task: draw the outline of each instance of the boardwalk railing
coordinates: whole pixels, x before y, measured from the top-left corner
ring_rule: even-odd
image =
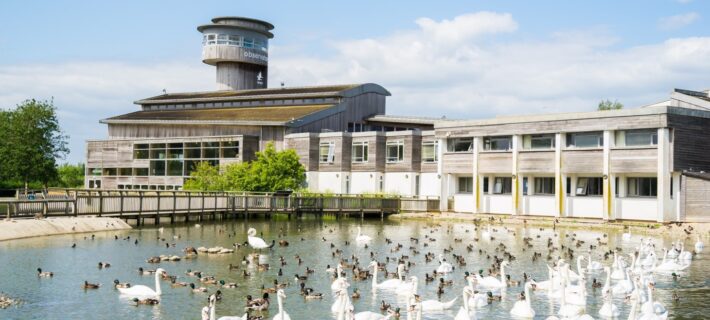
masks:
[[[101,190],[69,189],[51,189],[39,192],[27,193],[18,193],[15,199],[0,200],[7,207],[6,218],[17,218],[43,216],[80,216],[85,215],[108,216],[125,218],[150,217],[158,220],[162,217],[169,217],[173,222],[176,216],[198,216],[201,220],[203,215],[219,213],[226,214],[243,214],[279,212],[300,214],[306,212],[325,214],[377,214],[382,215],[406,211],[437,211],[439,206],[437,197],[409,197],[354,195],[303,194],[295,193],[288,195],[269,193],[199,192],[177,191]]]

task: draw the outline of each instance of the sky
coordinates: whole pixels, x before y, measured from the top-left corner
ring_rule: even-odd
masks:
[[[392,93],[387,102],[387,114],[473,119],[515,114],[592,111],[601,99],[619,100],[628,108],[638,107],[667,99],[673,88],[710,90],[710,0],[655,0],[539,1],[515,0],[463,1],[193,1],[30,1],[8,0],[0,2],[0,108],[9,109],[27,99],[53,99],[62,127],[69,138],[70,154],[60,162],[83,162],[86,140],[107,138],[107,129],[99,120],[140,109],[133,101],[167,92],[215,90],[215,68],[201,62],[201,35],[195,28],[216,16],[245,16],[269,21],[276,26],[270,45],[269,86],[297,86],[345,83],[379,83]]]

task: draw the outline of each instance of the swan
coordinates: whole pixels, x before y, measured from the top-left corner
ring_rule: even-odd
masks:
[[[588,261],[588,263],[586,268],[588,273],[590,273],[604,269],[604,267],[601,262],[595,261],[593,260],[591,254],[591,250],[590,250],[587,257]]]
[[[415,276],[411,276],[409,282],[402,282],[396,289],[397,294],[406,296],[409,295],[413,295],[417,293],[418,285],[418,278]]]
[[[627,242],[628,241],[630,241],[631,237],[631,235],[630,228],[628,231],[622,234],[622,239]]]
[[[354,313],[354,307],[351,302],[346,288],[337,292],[338,297],[336,301],[339,305],[336,320],[386,320],[391,318],[394,315],[392,314],[385,316],[381,314],[369,311]]]
[[[700,235],[697,235],[697,240],[694,246],[697,253],[701,253],[702,252],[704,248],[704,244],[702,240],[701,239]]]
[[[677,243],[673,243],[668,251],[667,256],[668,258],[673,259],[677,258],[680,251],[678,251],[677,247]]]
[[[267,244],[262,238],[256,236],[257,231],[253,228],[249,228],[247,232],[248,238],[247,236],[248,242],[248,243],[252,248],[260,250],[261,249],[271,248],[274,244],[271,245]]]
[[[601,316],[609,318],[619,317],[620,313],[619,309],[613,304],[613,299],[611,295],[607,294],[603,294],[605,301],[601,308],[600,308],[598,312]]]
[[[209,310],[209,314],[208,319],[211,320],[215,320],[216,318],[216,306],[215,308],[216,302],[216,295],[214,294],[209,296],[209,301],[208,306]],[[248,320],[248,314],[246,314],[241,317],[237,316],[224,316],[217,319],[218,320]]]
[[[576,294],[572,293],[567,290],[566,295],[566,299],[568,303],[584,307],[586,306],[586,283],[584,278],[582,278],[577,286],[578,290]]]
[[[371,241],[372,239],[370,236],[364,235],[361,233],[361,228],[362,227],[358,226],[358,234],[356,238],[356,241],[360,243],[366,243]]]
[[[641,266],[645,268],[653,268],[657,261],[657,257],[655,252],[651,251],[650,254],[649,252],[641,263]],[[665,255],[664,258],[665,260]]]
[[[421,320],[422,316],[422,312],[421,303],[417,302],[413,304],[408,303],[409,305],[408,311],[407,314],[407,320]]]
[[[530,282],[535,285],[535,289],[538,290],[556,290],[559,285],[559,278],[555,277],[555,273],[553,269],[548,265],[546,265],[548,269],[548,280],[537,282],[533,280]]]
[[[488,305],[488,298],[486,295],[473,290],[474,287],[473,276],[466,276],[465,278],[468,284],[468,286],[471,290],[467,303],[469,309],[474,308],[472,309],[480,308],[484,306]]]
[[[141,298],[148,297],[159,297],[162,293],[160,285],[160,277],[165,274],[165,270],[161,268],[158,268],[155,273],[155,290],[154,290],[147,286],[143,285],[137,285],[127,288],[117,288],[121,294],[130,297],[137,297]]]
[[[531,282],[526,282],[524,290],[524,300],[520,300],[516,301],[513,307],[510,311],[510,314],[515,317],[526,318],[535,318],[535,312],[533,308],[532,310],[531,303],[531,299],[530,292]]]
[[[460,308],[455,317],[454,320],[468,320],[475,319],[475,314],[472,318],[470,315],[469,302],[468,302],[473,293],[473,290],[471,286],[465,286],[463,289],[463,306],[461,307]]]
[[[606,274],[606,278],[604,286],[602,288],[602,295],[611,294],[611,280],[610,273],[611,275],[610,267],[604,267],[605,272]]]
[[[659,302],[653,300],[652,291],[653,291],[650,284],[647,288],[647,292],[648,298],[646,302],[642,305],[641,309],[642,315],[640,319],[666,319],[668,315],[668,312],[664,306]]]
[[[567,304],[565,294],[561,295],[560,309],[557,314],[565,318],[574,318],[582,314],[584,309],[583,307],[577,305]],[[564,278],[561,283],[561,291],[565,293],[566,281]]]
[[[684,270],[690,266],[690,264],[686,264],[682,265],[677,263],[673,260],[667,260],[669,254],[669,250],[666,250],[666,253],[664,254],[664,258],[661,264],[654,267],[653,270],[655,272],[669,272],[680,271]]]
[[[283,305],[283,301],[286,297],[286,296],[283,289],[279,289],[277,292],[277,296],[278,312],[272,319],[273,320],[291,320],[291,319],[287,312],[284,310]]]
[[[439,257],[439,266],[436,270],[437,273],[445,274],[448,273],[453,272],[453,266],[449,263],[442,257],[444,256],[440,254]]]
[[[339,315],[344,314],[348,309],[353,306],[348,296],[346,286],[336,292],[336,299],[331,308],[331,313]]]
[[[621,263],[619,258],[616,252],[614,252],[614,260],[612,264],[612,267],[613,271],[610,277],[614,280],[621,280],[625,279],[625,274],[623,268],[621,267]]]
[[[479,287],[492,288],[502,288],[507,287],[507,282],[505,276],[505,268],[508,264],[508,261],[503,261],[500,265],[500,280],[494,277],[490,276],[482,277],[478,274],[476,274],[476,277]]]
[[[447,310],[453,307],[454,304],[458,297],[457,297],[450,301],[446,302],[442,302],[435,300],[427,300],[421,301],[421,297],[415,293],[414,296],[418,303],[419,301],[423,312],[436,311],[440,311]]]
[[[377,289],[392,290],[397,289],[405,282],[399,279],[400,278],[394,279],[389,279],[384,281],[380,283],[377,283],[378,269],[379,269],[378,265],[376,261],[371,261],[369,267],[373,268],[372,285],[372,290],[374,291]]]
[[[634,288],[632,280],[629,274],[629,269],[626,269],[625,273],[626,277],[625,279],[620,281],[610,289],[613,295],[620,296],[625,296],[631,292],[632,292]]]
[[[678,259],[684,261],[688,262],[688,261],[693,259],[692,253],[684,250],[684,244],[681,244],[681,251],[678,256]]]
[[[481,238],[486,240],[490,240],[491,236],[491,227],[492,226],[488,225],[486,230],[481,233]]]

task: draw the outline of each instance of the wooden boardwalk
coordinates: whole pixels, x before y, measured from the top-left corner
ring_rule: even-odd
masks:
[[[85,190],[64,189],[36,192],[29,195],[18,193],[15,199],[0,201],[7,206],[6,218],[21,218],[65,216],[88,216],[117,217],[141,225],[147,220],[157,224],[168,221],[172,223],[179,222],[202,221],[206,219],[221,219],[262,215],[268,216],[273,213],[281,213],[300,216],[305,213],[321,215],[350,216],[354,215],[363,218],[367,216],[381,217],[402,211],[438,211],[438,198],[415,198],[348,195],[300,194],[281,195],[273,193],[239,193],[217,192],[97,190]]]

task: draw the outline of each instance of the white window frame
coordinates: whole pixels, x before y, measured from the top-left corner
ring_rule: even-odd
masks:
[[[386,149],[386,162],[389,163],[398,163],[403,162],[404,158],[404,142],[400,140],[396,141],[394,141],[388,142],[387,141],[385,151]],[[391,155],[390,152],[391,147],[394,147],[395,145],[397,151],[395,155]]]
[[[534,177],[534,184],[533,189],[535,195],[555,195],[555,177]],[[545,191],[549,188],[550,192]]]
[[[469,194],[473,193],[473,177],[463,176],[457,178],[457,193],[460,194]],[[462,189],[463,186],[463,191]]]
[[[583,132],[569,133],[567,136],[567,148],[579,148],[586,149],[599,148],[603,147],[604,143],[604,134],[601,132],[594,131],[592,132]],[[576,138],[582,136],[595,136],[597,139],[597,146],[586,146],[578,147],[577,144]]]
[[[335,159],[335,142],[321,142],[319,145],[319,163],[334,163]],[[324,158],[324,153],[323,155],[322,150],[323,147],[328,147],[328,151]]]
[[[486,151],[508,151],[512,150],[513,141],[512,140],[512,136],[494,136],[490,137],[484,137],[483,142],[483,150]],[[491,146],[493,141],[500,141],[507,140],[508,144],[507,148],[503,149],[492,149]]]
[[[497,194],[502,195],[512,194],[512,178],[510,177],[494,177],[493,190],[493,194]],[[506,192],[503,192],[503,182],[505,181],[510,181],[510,190]]]
[[[369,160],[369,154],[368,156],[369,148],[369,144],[366,140],[361,142],[353,142],[352,145],[351,149],[352,159],[352,163],[367,163]],[[361,159],[357,159],[355,150],[356,148],[360,148],[362,153]]]
[[[465,153],[472,152],[473,150],[473,141],[474,141],[473,137],[460,137],[458,138],[449,138],[447,141],[447,152],[456,153]],[[457,150],[455,149],[457,144],[460,143],[465,143],[468,142],[468,149],[466,150]]]
[[[422,144],[422,162],[425,163],[434,163],[438,162],[438,155],[439,145],[438,141],[423,141]],[[429,147],[432,146],[433,148],[433,160],[432,158],[428,158],[428,159],[424,157],[424,149],[425,147]]]

